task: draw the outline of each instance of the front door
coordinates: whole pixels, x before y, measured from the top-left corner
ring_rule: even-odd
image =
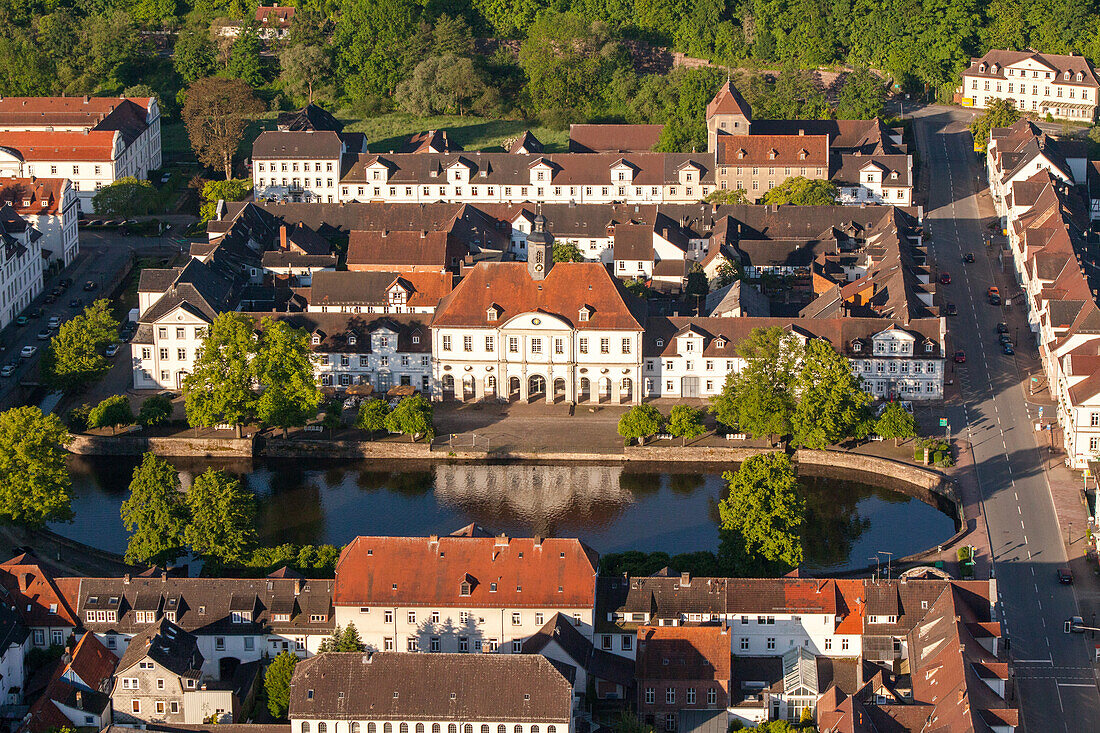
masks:
[[[699,377],[682,377],[682,388],[681,397],[686,398],[697,398],[699,395]]]

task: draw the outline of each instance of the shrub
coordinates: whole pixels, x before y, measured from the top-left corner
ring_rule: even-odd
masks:
[[[89,414],[92,409],[92,405],[86,403],[74,408],[68,413],[68,424],[71,430],[76,431],[84,431],[88,426],[88,418]]]

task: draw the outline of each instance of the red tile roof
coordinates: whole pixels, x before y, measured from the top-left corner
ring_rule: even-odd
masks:
[[[63,123],[80,118],[86,118],[107,115],[128,101],[147,111],[153,98],[139,97],[81,97],[67,96],[65,97],[0,97],[0,125],[19,124],[19,118],[34,119],[39,125],[49,125],[59,121]]]
[[[638,680],[714,680],[728,683],[731,676],[731,647],[729,630],[722,626],[697,626],[653,627],[638,628],[636,673]]]
[[[67,181],[63,178],[37,178],[32,176],[28,178],[14,178],[0,179],[0,204],[8,203],[22,216],[58,214],[62,198]],[[24,202],[30,201],[30,206],[24,206]]]
[[[6,588],[25,625],[32,627],[76,626],[78,620],[53,579],[34,558],[26,554],[22,554],[0,564],[0,584]],[[50,607],[55,606],[57,611],[51,612]]]
[[[78,677],[81,682],[93,689],[104,689],[104,683],[109,681],[114,672],[119,660],[114,653],[107,649],[94,633],[85,632],[71,653],[71,660],[61,668],[61,675],[65,676],[70,672]]]
[[[501,607],[592,608],[595,600],[596,553],[574,538],[434,537],[358,537],[343,549],[336,568],[334,605],[367,606],[376,604],[474,608]],[[469,583],[468,594],[463,595],[464,583]]]
[[[432,327],[470,326],[486,328],[498,326],[514,316],[527,312],[542,311],[561,318],[578,330],[642,330],[642,304],[621,286],[600,263],[563,263],[554,264],[541,282],[532,279],[525,263],[481,263],[470,271],[448,296],[438,306]],[[579,312],[584,305],[590,309],[589,321],[579,321]],[[498,318],[492,322],[488,320],[488,310],[491,305],[498,307]]]
[[[623,152],[650,151],[657,145],[664,124],[570,124],[568,148],[570,152]]]
[[[398,270],[402,266],[433,266],[443,270],[452,266],[454,258],[462,259],[467,252],[467,248],[451,238],[446,232],[391,231],[352,231],[349,237],[347,264],[350,270],[360,266],[391,266]]]
[[[111,161],[114,155],[116,131],[67,132],[23,131],[19,132],[0,132],[0,148],[7,148],[17,151],[24,160],[29,162],[42,161]]]
[[[795,165],[800,166],[828,166],[829,158],[828,135],[768,135],[734,136],[726,135],[718,138],[718,148],[717,159],[718,165],[771,166]]]
[[[715,114],[740,114],[751,119],[751,108],[749,104],[732,83],[728,79],[726,83],[722,86],[708,105],[706,109],[706,115],[708,119]]]

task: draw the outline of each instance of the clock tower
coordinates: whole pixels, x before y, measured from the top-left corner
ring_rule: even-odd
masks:
[[[546,225],[545,217],[540,212],[534,219],[532,231],[527,238],[527,262],[529,274],[533,280],[539,281],[543,280],[553,264],[553,236],[545,231]]]

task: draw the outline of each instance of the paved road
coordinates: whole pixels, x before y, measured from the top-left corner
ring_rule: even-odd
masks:
[[[925,222],[929,225],[934,255],[940,267],[958,274],[942,297],[957,304],[961,315],[949,321],[949,349],[965,348],[968,362],[958,369],[961,397],[946,406],[953,434],[963,434],[972,442],[1006,631],[1010,639],[1023,725],[1029,733],[1096,731],[1100,726],[1100,702],[1093,670],[1091,645],[1082,634],[1064,634],[1063,621],[1079,611],[1073,588],[1057,584],[1056,568],[1067,560],[1039,450],[1048,450],[1031,427],[1037,410],[1026,402],[1026,375],[1015,357],[1002,354],[995,328],[998,321],[1007,320],[1004,310],[989,305],[985,295],[990,284],[1019,291],[983,245],[977,191],[984,186],[965,126],[966,113],[931,107],[918,113],[916,128],[919,148],[932,180]],[[978,256],[974,264],[962,265],[961,256],[971,250]],[[1036,348],[1022,330],[1019,350]],[[986,201],[984,213],[993,213]]]

